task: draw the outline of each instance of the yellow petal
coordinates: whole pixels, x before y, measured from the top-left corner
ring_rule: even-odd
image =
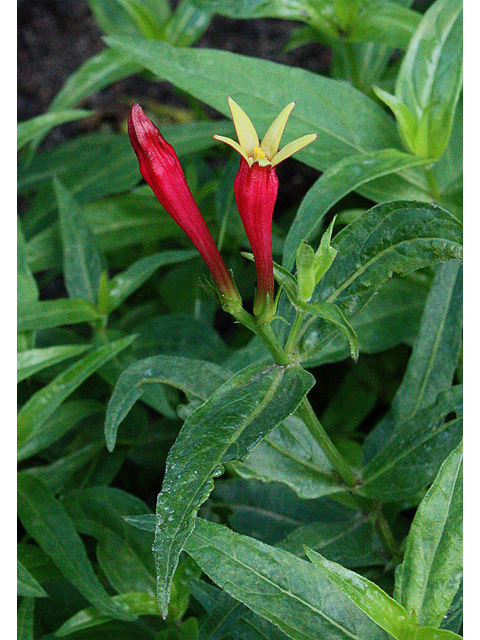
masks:
[[[249,158],[244,149],[235,141],[227,137],[215,134],[213,137],[215,139],[223,142],[234,148],[251,166],[252,163],[252,158]]]
[[[308,134],[291,142],[281,149],[281,151],[276,154],[271,161],[271,165],[275,166],[303,148],[318,138],[318,134]]]
[[[278,150],[283,133],[290,114],[295,105],[295,102],[290,102],[280,113],[268,129],[260,145],[265,153],[266,157],[270,160],[274,157]]]
[[[239,142],[241,147],[243,147],[248,156],[253,158],[254,154],[254,148],[260,146],[257,133],[251,121],[247,115],[231,97],[229,97],[228,102]]]

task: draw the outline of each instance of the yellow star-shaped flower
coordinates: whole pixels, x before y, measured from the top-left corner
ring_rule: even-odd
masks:
[[[261,142],[251,121],[247,115],[230,96],[228,102],[238,139],[238,143],[230,138],[214,134],[215,139],[224,142],[234,148],[248,163],[250,168],[255,161],[261,166],[275,166],[312,142],[317,138],[318,134],[309,134],[301,137],[289,143],[278,152],[280,141],[290,114],[296,103],[292,102],[285,107],[270,126]]]

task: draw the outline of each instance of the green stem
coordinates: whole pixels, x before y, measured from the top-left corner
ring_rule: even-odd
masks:
[[[424,173],[427,179],[428,184],[430,189],[430,193],[434,200],[438,200],[440,196],[440,189],[436,177],[430,165],[430,166],[424,167]]]
[[[305,311],[301,309],[297,309],[296,315],[289,334],[285,346],[285,350],[287,354],[291,353],[295,347],[298,335],[300,329],[305,315]]]
[[[375,518],[375,524],[385,550],[396,560],[401,560],[402,555],[399,549],[388,522],[381,510],[381,507],[376,511]]]
[[[290,360],[277,339],[270,326],[271,325],[259,323],[256,318],[242,308],[239,311],[231,312],[237,320],[257,335],[259,336],[262,341],[269,350],[276,363],[283,366],[290,364]]]
[[[317,417],[307,398],[304,398],[297,410],[297,414],[303,419],[310,432],[324,452],[332,466],[347,486],[353,488],[359,483],[359,479],[354,472],[349,464],[343,457],[333,444]]]
[[[320,423],[308,399],[304,398],[297,409],[297,413],[304,421],[311,434],[322,449],[336,472],[349,488],[355,487],[360,481],[348,463],[336,448]],[[289,356],[279,343],[269,324],[259,323],[257,319],[251,315],[242,308],[231,313],[236,319],[259,336],[272,355],[276,363],[282,366],[290,365],[291,361]],[[303,315],[300,311],[295,320],[289,337],[294,334],[290,346],[294,344],[295,337],[300,326]]]

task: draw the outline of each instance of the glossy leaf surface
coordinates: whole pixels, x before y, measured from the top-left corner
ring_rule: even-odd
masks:
[[[186,540],[192,531],[197,510],[213,489],[213,477],[222,472],[221,462],[245,459],[264,436],[295,410],[313,384],[313,377],[298,366],[280,367],[276,365],[262,364],[252,366],[237,374],[223,385],[188,418],[169,454],[165,478],[157,502],[157,523],[154,550],[157,574],[157,595],[162,613],[166,614],[172,577],[178,562],[178,558]]]
[[[399,581],[395,596],[409,612],[414,611],[420,624],[438,627],[442,621],[458,589],[462,574],[462,539],[463,517],[462,510],[463,488],[463,450],[461,444],[448,457],[443,464],[433,484],[418,508],[408,536],[403,563],[399,569]]]
[[[52,559],[62,572],[91,603],[100,611],[115,618],[130,620],[135,618],[122,610],[117,604],[112,601],[96,576],[86,554],[85,548],[63,506],[48,490],[40,481],[26,474],[18,474],[18,492],[19,516],[26,530]]]
[[[301,640],[309,639],[316,640],[330,636],[339,639],[386,639],[386,634],[355,607],[348,598],[335,589],[313,565],[287,552],[264,544],[253,539],[233,533],[226,528],[197,518],[194,531],[186,545],[186,549],[212,580],[234,597],[277,626],[291,638]]]

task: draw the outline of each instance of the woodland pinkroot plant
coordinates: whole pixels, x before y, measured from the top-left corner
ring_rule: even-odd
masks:
[[[283,640],[460,640],[462,632],[462,159],[462,0],[430,0],[420,3],[380,0],[269,1],[181,0],[172,11],[164,0],[88,0],[107,45],[68,79],[45,113],[19,124],[18,313],[18,635],[26,640],[74,639]],[[263,36],[276,21],[253,23],[258,15],[293,21],[285,64],[207,47],[224,15],[229,29],[246,19]],[[100,104],[88,97],[129,74],[128,92],[107,115],[76,108],[76,104]],[[299,68],[295,47],[312,41],[329,52],[309,68]],[[54,126],[78,120],[59,137],[41,145],[42,137]],[[121,104],[144,103],[132,107],[127,123]]]

